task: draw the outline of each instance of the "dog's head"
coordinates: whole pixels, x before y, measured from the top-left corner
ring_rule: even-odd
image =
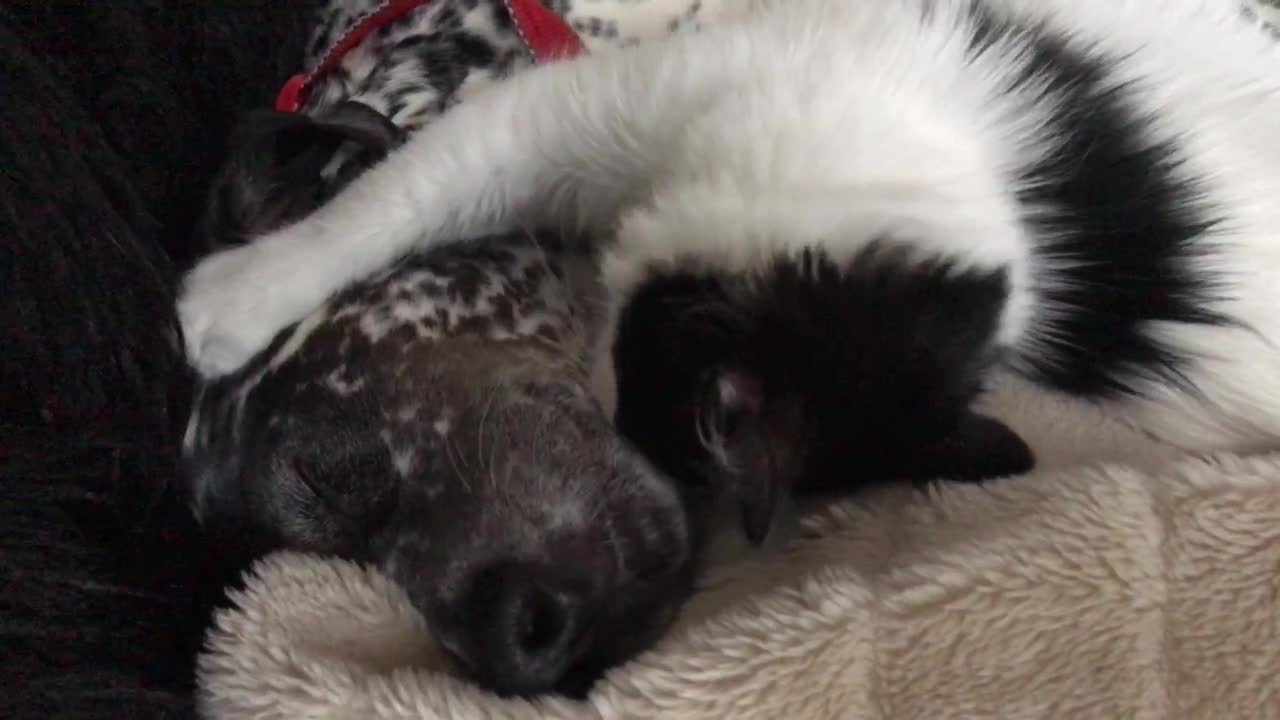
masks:
[[[691,588],[695,546],[688,507],[676,487],[624,441],[590,395],[581,356],[581,319],[567,296],[562,255],[547,253],[521,235],[488,239],[407,260],[389,272],[347,290],[323,309],[280,335],[266,351],[239,372],[202,388],[184,441],[194,510],[206,527],[227,543],[255,539],[256,551],[282,547],[352,558],[376,565],[404,587],[461,667],[483,684],[504,693],[582,692],[601,671],[643,649],[671,621]]]
[[[781,495],[794,490],[846,492],[888,481],[979,480],[1024,472],[1035,463],[1029,447],[1010,428],[971,409],[988,370],[997,359],[996,334],[1009,289],[1001,272],[963,274],[943,262],[918,262],[886,246],[873,246],[841,268],[817,251],[779,259],[754,273],[682,270],[654,271],[634,291],[621,312],[614,351],[618,377],[618,425],[667,472],[684,482],[738,495],[745,529],[754,542],[765,539]]]

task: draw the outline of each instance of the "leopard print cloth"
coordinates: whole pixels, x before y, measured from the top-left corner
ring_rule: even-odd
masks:
[[[358,100],[387,116],[395,124],[409,131],[419,128],[453,104],[493,82],[534,62],[509,17],[503,0],[435,0],[376,31],[344,57],[338,67],[317,81],[302,111],[311,113],[345,100]],[[666,33],[698,29],[708,17],[721,17],[747,4],[741,0],[542,0],[550,8],[565,18],[592,52],[631,45]],[[383,5],[382,0],[335,0],[323,9],[307,49],[306,64],[310,68],[354,25]]]
[[[336,70],[320,79],[303,111],[310,112],[349,99],[364,102],[407,130],[417,129],[469,94],[533,62],[511,22],[503,0],[435,0],[378,31],[348,54]],[[567,20],[592,52],[632,45],[665,33],[694,30],[751,4],[746,0],[541,0],[544,4]],[[323,9],[306,56],[309,67],[360,19],[382,5],[384,0],[335,0]],[[1240,0],[1243,15],[1280,38],[1280,0]]]
[[[1265,29],[1280,39],[1280,0],[1242,0],[1244,14],[1250,19],[1258,23]]]

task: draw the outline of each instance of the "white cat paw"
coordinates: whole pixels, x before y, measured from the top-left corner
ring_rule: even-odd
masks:
[[[177,305],[177,314],[184,336],[188,361],[204,378],[213,378],[235,371],[268,345],[274,336],[294,319],[282,291],[289,279],[273,272],[273,265],[257,245],[247,245],[212,255],[200,262],[185,279]]]

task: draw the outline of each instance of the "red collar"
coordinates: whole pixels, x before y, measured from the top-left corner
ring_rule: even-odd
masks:
[[[378,9],[362,18],[322,56],[320,62],[309,71],[292,76],[281,89],[276,101],[276,110],[283,112],[297,112],[304,102],[315,80],[336,66],[348,52],[359,45],[369,34],[424,5],[432,0],[387,0]],[[538,0],[504,0],[508,10],[522,39],[540,63],[574,56],[586,50],[581,40],[562,18],[549,10]]]

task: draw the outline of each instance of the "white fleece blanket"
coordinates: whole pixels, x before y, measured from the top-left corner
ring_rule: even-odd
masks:
[[[804,511],[770,548],[750,551],[726,535],[705,583],[671,633],[652,650],[610,673],[585,702],[501,700],[448,675],[427,627],[399,589],[374,572],[341,561],[284,553],[260,561],[231,609],[219,614],[200,661],[201,712],[214,720],[327,718],[373,720],[512,718],[900,719],[1053,718],[1230,720],[1280,717],[1280,456],[1187,458],[1111,422],[1093,409],[1007,380],[994,395],[989,409],[1025,435],[1041,463],[1030,476],[978,486],[948,485],[927,496],[900,490]]]
[[[419,718],[713,718],[814,720],[828,718],[1037,718],[1228,719],[1280,717],[1280,456],[1182,458],[1080,407],[1010,382],[997,396],[996,411],[1025,432],[1046,466],[1027,476],[980,486],[948,485],[927,496],[900,490],[808,511],[776,547],[752,551],[726,540],[708,580],[675,629],[654,649],[612,672],[584,703],[503,701],[447,674],[422,620],[399,589],[375,573],[347,563],[293,554],[270,556],[256,567],[233,609],[220,613],[200,662],[201,711],[216,720],[318,718],[384,720]]]

